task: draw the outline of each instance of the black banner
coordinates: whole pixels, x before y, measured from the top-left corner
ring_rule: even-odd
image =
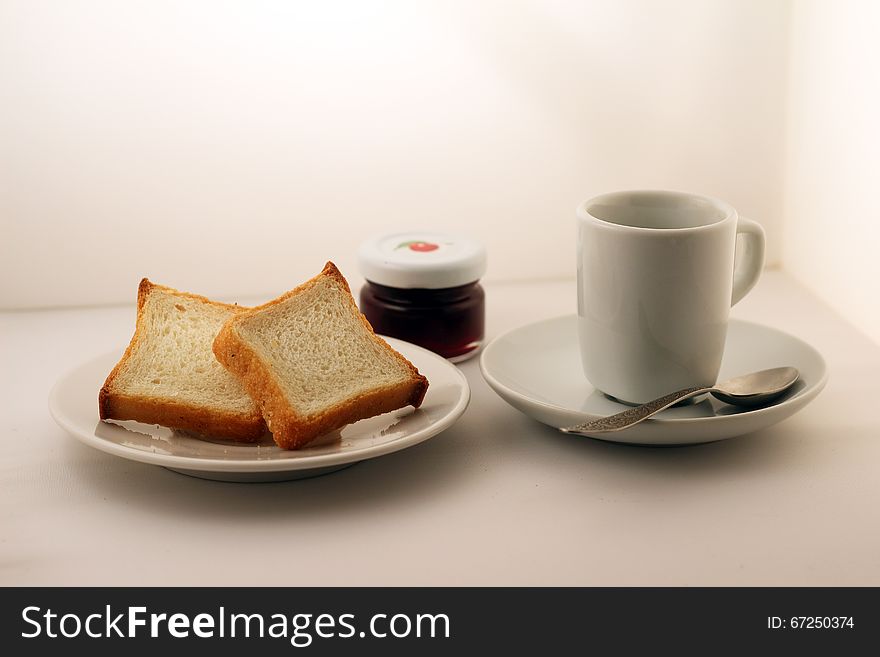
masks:
[[[3,588],[0,623],[5,654],[61,654],[65,649],[91,655],[148,654],[193,654],[193,650],[207,650],[214,654],[310,654],[371,653],[419,655],[447,654],[463,649],[501,651],[582,652],[605,647],[622,654],[638,650],[669,650],[679,654],[707,654],[757,648],[816,651],[844,654],[879,644],[880,592],[872,588],[320,588]]]

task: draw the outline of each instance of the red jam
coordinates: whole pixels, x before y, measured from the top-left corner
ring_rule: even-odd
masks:
[[[484,336],[485,305],[483,288],[477,281],[456,287],[435,289],[390,287],[367,281],[360,291],[360,309],[369,321],[376,333],[393,337],[416,344],[454,361],[463,360],[474,354],[481,344]]]

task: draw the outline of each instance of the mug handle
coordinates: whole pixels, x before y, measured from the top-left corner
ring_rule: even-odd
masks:
[[[765,236],[763,228],[756,222],[739,216],[736,232],[745,236],[740,250],[738,261],[735,268],[733,282],[731,306],[735,305],[753,288],[761,274],[764,265],[765,249]]]

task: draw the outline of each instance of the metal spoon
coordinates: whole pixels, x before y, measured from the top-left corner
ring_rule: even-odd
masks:
[[[561,432],[582,435],[619,431],[630,427],[677,403],[700,394],[709,393],[727,404],[749,407],[757,407],[772,401],[780,396],[796,382],[799,376],[798,370],[792,367],[781,367],[757,372],[737,377],[712,387],[695,387],[679,390],[637,407],[630,408],[614,415],[600,418],[570,427],[560,428]]]

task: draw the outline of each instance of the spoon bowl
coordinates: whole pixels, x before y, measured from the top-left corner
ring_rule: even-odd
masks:
[[[799,378],[798,369],[791,367],[781,367],[761,371],[733,378],[715,386],[709,392],[718,399],[728,404],[752,408],[768,404],[783,395]]]

